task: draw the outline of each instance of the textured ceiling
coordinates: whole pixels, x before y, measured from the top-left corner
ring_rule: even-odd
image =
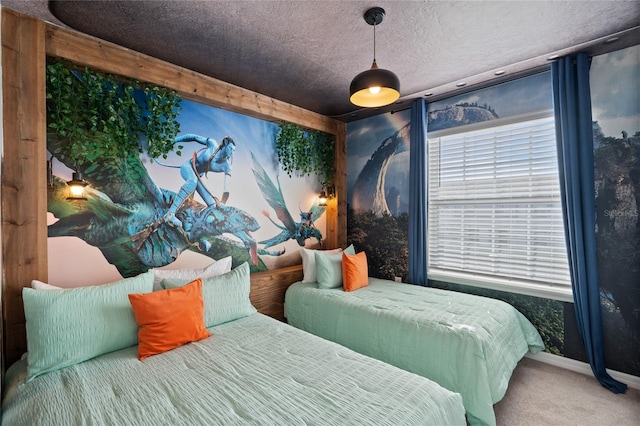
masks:
[[[90,1],[0,0],[2,6],[50,21],[307,109],[345,121],[362,118],[380,110],[360,110],[349,102],[349,83],[354,76],[370,67],[373,56],[373,27],[365,23],[362,15],[369,7],[380,6],[386,10],[386,18],[376,29],[376,58],[379,66],[396,72],[401,82],[401,103],[382,110],[404,107],[414,97],[433,93],[432,99],[457,90],[456,84],[465,81],[467,87],[489,84],[546,65],[548,56],[554,53],[566,54],[581,48],[597,53],[639,43],[640,5],[638,1],[355,1],[185,1]],[[603,44],[608,37],[619,32],[624,36],[616,43]],[[496,70],[505,70],[504,76],[496,77]]]

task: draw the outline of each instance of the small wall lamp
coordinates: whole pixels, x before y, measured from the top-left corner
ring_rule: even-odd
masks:
[[[86,196],[85,189],[88,184],[88,182],[84,180],[82,172],[77,171],[72,173],[72,180],[68,181],[67,183],[69,187],[69,196],[66,198],[69,200],[86,200]]]
[[[318,205],[322,207],[326,207],[327,205],[327,201],[335,196],[335,191],[333,187],[331,186],[325,186],[321,191],[319,197],[319,201]]]

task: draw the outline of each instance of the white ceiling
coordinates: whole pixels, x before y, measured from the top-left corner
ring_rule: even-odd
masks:
[[[428,99],[442,97],[444,93],[459,91],[455,83],[467,82],[465,89],[488,84],[546,66],[548,56],[585,49],[595,54],[640,43],[640,1],[389,1],[315,1],[301,0],[279,1],[222,1],[218,0],[198,1],[179,0],[93,1],[0,0],[2,6],[62,25],[304,108],[345,121],[362,118],[382,110],[360,110],[349,103],[349,83],[354,76],[370,67],[373,56],[373,27],[365,23],[363,15],[368,8],[378,6],[386,9],[386,18],[376,29],[376,58],[379,66],[395,72],[401,81],[401,99],[399,104],[384,109],[401,108],[413,98],[433,93]],[[616,43],[604,43],[612,34],[623,36]],[[500,78],[494,74],[498,69],[506,72]]]

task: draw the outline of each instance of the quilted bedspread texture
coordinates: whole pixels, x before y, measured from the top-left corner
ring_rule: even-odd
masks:
[[[9,425],[330,425],[465,425],[464,410],[461,397],[422,377],[362,355],[259,314],[210,328],[212,337],[139,361],[136,346],[114,352],[44,375],[26,384],[26,361],[20,361],[10,368],[5,379],[2,425]]]
[[[545,348],[542,339],[533,325],[519,312],[509,304],[493,299],[457,292],[398,283],[369,277],[369,286],[347,294],[343,289],[318,289],[316,283],[297,283],[288,288],[284,310],[289,324],[345,346],[359,352],[431,379],[448,389],[461,394],[470,423],[496,425],[493,405],[505,395],[511,375],[518,362],[528,351],[535,353]]]

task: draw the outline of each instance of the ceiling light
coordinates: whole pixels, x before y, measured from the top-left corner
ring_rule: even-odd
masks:
[[[496,70],[494,74],[497,76],[505,74],[505,70],[498,70],[497,72]]]
[[[460,82],[455,85],[458,87],[462,87],[466,86],[467,83],[465,82]]]
[[[554,54],[550,56],[546,59],[549,60],[554,60],[558,58],[559,58],[560,55],[558,54]]]
[[[385,15],[385,10],[377,6],[366,11],[364,15],[364,19],[367,24],[372,25],[374,29],[374,49],[373,62],[370,69],[359,74],[352,80],[350,87],[350,101],[355,105],[363,107],[379,107],[388,105],[396,101],[400,95],[400,83],[398,77],[392,72],[388,70],[378,68],[375,57],[375,29],[377,25],[381,23]]]
[[[606,39],[604,43],[607,44],[615,42],[619,40],[619,37],[617,36],[613,36],[607,39]]]

